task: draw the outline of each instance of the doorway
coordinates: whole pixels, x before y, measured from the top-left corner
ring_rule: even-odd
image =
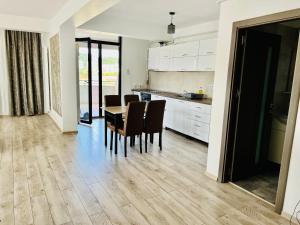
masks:
[[[293,117],[293,111],[297,108],[292,101],[292,93],[299,90],[294,78],[299,36],[300,22],[299,18],[294,20],[284,21],[256,26],[250,26],[238,29],[234,61],[233,62],[233,75],[231,87],[230,101],[225,149],[224,167],[221,181],[225,183],[229,181],[276,206],[282,201],[282,188],[279,184],[282,171],[286,172],[287,168],[285,161],[287,157],[284,150],[288,143],[286,140],[289,138],[290,132],[288,121]],[[277,190],[281,187],[280,191]]]
[[[117,95],[121,93],[121,61],[122,63],[121,54],[122,38],[119,36],[119,42],[113,42],[103,41],[97,40],[93,40],[89,38],[76,38],[78,55],[78,62],[79,102],[79,119],[81,123],[92,124],[93,119],[102,117],[103,113],[101,108],[104,103],[104,95]]]

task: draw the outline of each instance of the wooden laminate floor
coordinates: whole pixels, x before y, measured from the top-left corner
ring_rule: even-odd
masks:
[[[287,220],[273,212],[271,207],[228,184],[220,184],[204,176],[205,168],[207,147],[167,131],[163,135],[163,151],[159,152],[156,139],[153,147],[149,144],[149,153],[140,155],[138,151],[138,145],[134,148],[129,148],[128,158],[124,158],[123,152],[116,156],[108,149],[104,149],[103,138],[103,125],[100,119],[92,128],[80,126],[78,135],[62,135],[48,116],[11,118],[10,117],[0,118],[0,224],[11,225],[27,225],[31,224],[40,225],[55,224],[59,225],[94,224],[109,225],[113,224],[158,225],[199,225],[204,224],[211,225],[226,224],[230,225],[243,224],[266,224],[270,225],[281,224],[288,224]]]

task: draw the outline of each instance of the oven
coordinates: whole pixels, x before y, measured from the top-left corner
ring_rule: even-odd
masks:
[[[145,102],[151,101],[151,94],[146,92],[141,92],[141,101],[147,101]]]

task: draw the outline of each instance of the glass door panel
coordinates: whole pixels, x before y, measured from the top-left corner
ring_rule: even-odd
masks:
[[[79,82],[80,104],[80,121],[85,123],[89,123],[90,124],[92,122],[91,117],[91,110],[90,103],[91,99],[90,92],[90,85],[91,83],[89,71],[90,69],[89,61],[90,59],[90,51],[89,46],[90,46],[89,42],[78,42],[79,47],[78,50],[78,62]]]
[[[104,105],[104,96],[107,95],[118,95],[119,85],[119,46],[109,45],[103,45],[105,44],[101,45],[102,65],[102,101]]]
[[[99,102],[100,97],[99,78],[99,56],[100,58],[99,49],[99,44],[94,44],[94,42],[91,46],[91,50],[92,68],[92,83],[91,81],[92,89],[92,116],[93,118],[97,118],[100,117],[100,110],[99,105],[100,107],[100,100]]]

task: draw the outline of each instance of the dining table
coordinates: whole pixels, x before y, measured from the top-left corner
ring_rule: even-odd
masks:
[[[115,138],[114,142],[115,142],[114,146],[115,154],[119,153],[118,152],[118,129],[121,128],[123,123],[122,116],[126,111],[127,106],[111,106],[109,107],[101,107],[101,108],[104,112],[104,118],[105,122],[104,126],[105,142],[105,146],[107,146],[107,126],[108,122],[112,123],[115,127],[115,133],[114,131]]]

